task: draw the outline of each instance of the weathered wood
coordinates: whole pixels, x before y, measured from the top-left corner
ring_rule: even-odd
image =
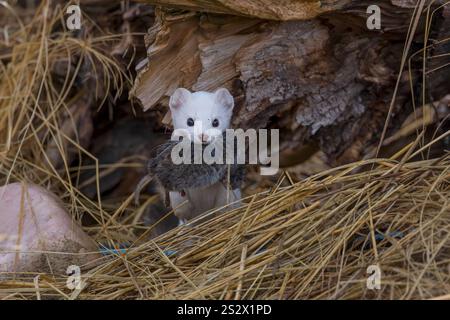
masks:
[[[369,145],[378,139],[389,109],[403,51],[404,41],[413,10],[408,1],[380,1],[381,8],[397,8],[398,14],[384,14],[383,31],[371,31],[366,28],[365,9],[363,2],[346,4],[340,12],[322,15],[312,20],[284,21],[275,21],[224,15],[174,11],[160,8],[156,10],[156,22],[149,31],[146,38],[148,58],[141,66],[133,91],[145,110],[152,108],[167,109],[167,98],[178,87],[185,87],[192,90],[212,90],[222,86],[232,90],[236,103],[233,125],[242,128],[281,127],[282,150],[290,152],[311,143],[316,144],[328,155],[330,161],[340,163],[356,160],[363,157]],[[392,111],[391,127],[398,126],[397,120],[401,122],[409,96],[410,80],[406,73],[400,84],[397,100]]]
[[[352,2],[352,0],[338,0],[340,1],[326,0],[319,1],[315,0],[280,0],[276,1],[270,0],[143,0],[147,3],[172,7],[176,7],[196,11],[246,16],[263,19],[276,20],[288,20],[311,19],[323,13],[339,9]]]

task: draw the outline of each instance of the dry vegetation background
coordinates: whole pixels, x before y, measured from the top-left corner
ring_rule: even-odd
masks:
[[[450,86],[450,5],[445,1],[378,1],[383,13],[382,31],[370,31],[365,28],[367,1],[309,1],[262,1],[268,5],[253,6],[251,1],[184,1],[181,7],[178,1],[81,1],[83,29],[76,31],[65,30],[66,1],[0,1],[0,183],[27,181],[45,187],[57,195],[72,216],[103,247],[119,249],[83,268],[84,289],[73,292],[66,287],[67,274],[16,274],[13,279],[0,282],[0,297],[7,299],[65,298],[70,299],[353,299],[375,299],[450,298],[449,122]],[[133,204],[133,189],[145,172],[145,162],[152,148],[170,137],[166,97],[179,85],[198,91],[227,86],[236,98],[235,127],[281,128],[281,162],[284,168],[277,177],[263,178],[251,167],[246,180],[244,205],[211,220],[201,219],[190,227],[170,229],[177,223],[160,201],[152,185],[142,194],[139,207]],[[382,290],[368,290],[366,284],[368,265],[378,265],[382,271]]]

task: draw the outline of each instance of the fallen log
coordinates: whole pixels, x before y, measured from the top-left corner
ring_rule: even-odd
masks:
[[[336,10],[341,8],[353,1],[349,0],[342,0],[338,1],[328,0],[321,1],[313,0],[283,0],[279,1],[267,0],[214,0],[210,1],[200,0],[146,0],[145,2],[152,4],[181,8],[194,11],[199,11],[224,14],[238,15],[263,19],[276,20],[291,20],[308,19],[313,18],[320,14],[330,11]]]
[[[138,67],[139,71],[132,93],[139,99],[144,110],[167,108],[168,98],[177,87],[184,87],[196,91],[226,87],[232,91],[236,103],[233,127],[248,128],[276,127],[281,129],[282,150],[291,152],[310,144],[318,144],[319,148],[327,154],[329,162],[337,164],[361,159],[379,137],[390,109],[389,130],[395,130],[411,110],[410,89],[420,82],[420,71],[415,68],[402,71],[395,103],[390,107],[403,55],[404,42],[410,21],[414,11],[411,1],[380,1],[382,13],[382,30],[369,30],[366,25],[368,2],[342,1],[330,12],[309,20],[277,21],[260,19],[263,15],[255,12],[252,18],[217,13],[231,13],[236,10],[247,16],[250,11],[230,4],[227,12],[217,5],[222,1],[204,2],[173,0],[164,4],[200,10],[218,12],[213,14],[157,8],[155,22],[146,35],[147,57]],[[416,41],[418,48],[423,37],[423,18],[417,30]],[[448,91],[441,90],[434,99],[442,98]],[[164,122],[170,122],[170,116],[166,115]],[[146,1],[157,5],[160,1]],[[434,18],[442,19],[440,12]],[[250,5],[251,1],[242,2]]]

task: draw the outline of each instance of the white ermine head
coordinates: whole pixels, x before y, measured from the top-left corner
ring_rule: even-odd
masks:
[[[224,88],[220,88],[213,93],[201,91],[192,93],[186,89],[178,87],[170,98],[169,104],[171,111],[174,128],[176,130],[183,130],[188,133],[189,138],[197,143],[208,143],[212,141],[214,137],[222,134],[230,126],[230,122],[234,105],[234,101],[232,96],[228,90]]]

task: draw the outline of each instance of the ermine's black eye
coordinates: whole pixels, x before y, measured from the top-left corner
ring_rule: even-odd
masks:
[[[219,120],[218,119],[214,119],[212,123],[213,128],[214,127],[218,127],[219,125]]]
[[[187,121],[187,125],[190,127],[194,126],[194,120],[192,118],[188,118]]]

